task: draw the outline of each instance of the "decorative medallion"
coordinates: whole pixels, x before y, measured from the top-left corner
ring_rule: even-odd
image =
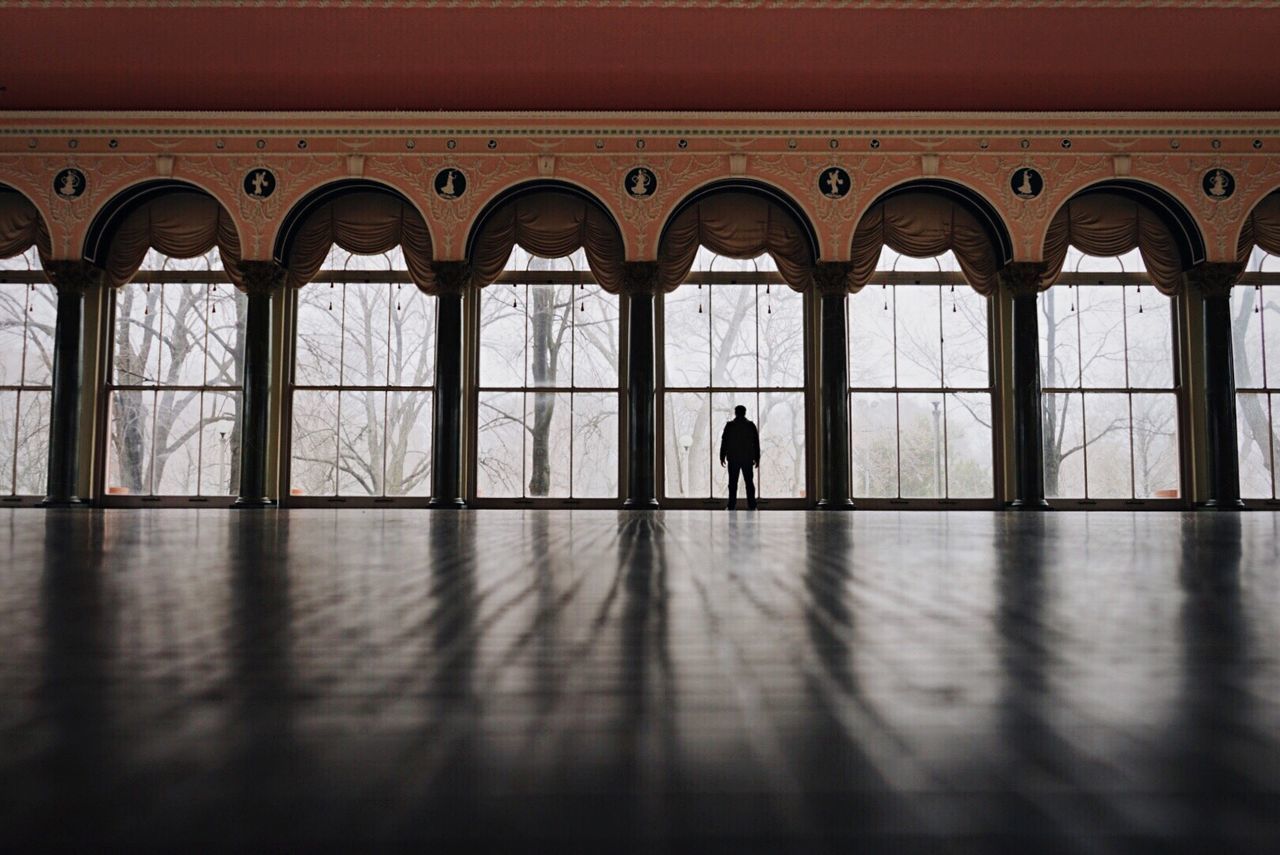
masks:
[[[80,197],[86,188],[86,179],[84,173],[74,168],[65,168],[56,174],[53,185],[55,194],[61,198],[70,200]]]
[[[244,192],[253,199],[265,199],[271,196],[276,188],[276,179],[273,173],[268,169],[260,167],[251,170],[244,175],[243,184]]]
[[[434,180],[434,190],[442,198],[451,200],[460,198],[466,192],[466,178],[463,172],[455,168],[447,168],[439,171]]]
[[[1010,184],[1014,195],[1021,199],[1033,199],[1040,195],[1043,190],[1044,183],[1041,175],[1036,169],[1029,167],[1022,167],[1013,172]]]
[[[656,190],[657,181],[654,173],[646,167],[635,167],[627,173],[624,184],[626,192],[633,198],[645,198],[653,195]]]
[[[832,166],[822,170],[818,178],[818,188],[823,195],[830,199],[839,199],[844,197],[850,192],[852,185],[851,178],[846,170],[837,166]]]
[[[1202,184],[1204,192],[1209,198],[1216,200],[1223,200],[1229,198],[1235,191],[1235,179],[1229,171],[1221,168],[1214,168],[1206,173],[1203,178]]]

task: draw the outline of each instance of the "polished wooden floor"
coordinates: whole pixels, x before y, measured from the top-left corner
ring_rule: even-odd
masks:
[[[0,510],[0,851],[405,851],[1211,853],[1280,851],[1280,514],[1144,513],[821,513],[530,511],[54,511]]]

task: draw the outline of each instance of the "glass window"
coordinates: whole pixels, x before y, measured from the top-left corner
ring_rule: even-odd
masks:
[[[299,290],[296,299],[294,368],[291,395],[290,495],[330,497],[424,497],[429,495],[435,365],[436,301],[408,281],[400,248],[381,255],[356,255],[334,246],[319,278]]]
[[[0,260],[0,270],[13,274],[10,281],[0,284],[0,494],[11,496],[36,496],[45,494],[48,449],[54,328],[56,319],[56,291],[43,277],[36,251],[33,247],[23,254]]]
[[[106,496],[229,496],[238,493],[241,401],[246,297],[224,281],[217,282],[222,260],[215,249],[192,259],[172,259],[150,250],[137,277],[115,291],[111,366],[107,386],[108,405],[106,479]],[[153,272],[171,281],[151,282]],[[185,270],[193,281],[178,281]]]
[[[911,259],[884,248],[876,281],[849,298],[849,355],[852,488],[855,497],[867,499],[991,499],[994,495],[992,400],[989,341],[989,301],[965,283],[951,252],[929,259]]]
[[[488,286],[480,292],[479,372],[476,450],[476,496],[482,499],[542,499],[617,498],[619,494],[619,299],[584,281],[587,264],[582,250],[560,259],[541,259],[516,246],[506,266],[509,281]]]
[[[760,432],[761,458],[756,480],[758,495],[764,499],[802,498],[806,495],[804,297],[781,282],[772,259],[767,255],[741,261],[720,256],[701,247],[687,283],[663,298],[663,416],[665,495],[669,498],[707,499],[727,497],[727,477],[718,465],[719,437],[725,423],[733,419],[735,406],[743,404]]]
[[[1063,269],[1072,273],[1039,296],[1043,434],[1046,496],[1051,499],[1171,499],[1180,496],[1179,433],[1179,382],[1174,373],[1173,302],[1149,284],[1138,250],[1113,258],[1089,257],[1072,248]]]
[[[1280,436],[1276,425],[1280,418],[1280,258],[1255,248],[1247,268],[1252,277],[1232,290],[1232,335],[1235,373],[1240,482],[1241,494],[1244,499],[1276,499],[1280,493],[1280,481],[1276,468],[1280,460]]]

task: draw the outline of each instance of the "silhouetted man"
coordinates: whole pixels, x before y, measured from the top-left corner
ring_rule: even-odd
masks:
[[[739,473],[744,477],[748,506],[752,510],[757,508],[753,471],[753,467],[758,467],[760,458],[759,433],[754,423],[746,419],[746,407],[738,404],[735,408],[735,419],[726,423],[722,436],[719,454],[721,466],[727,466],[729,476],[728,509],[735,510]]]

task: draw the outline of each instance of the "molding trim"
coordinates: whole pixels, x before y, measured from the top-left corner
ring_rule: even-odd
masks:
[[[453,9],[582,8],[715,9],[740,10],[921,10],[960,9],[1153,8],[1218,9],[1275,7],[1275,0],[0,0],[0,9],[88,9],[269,8],[298,9],[321,8]]]

